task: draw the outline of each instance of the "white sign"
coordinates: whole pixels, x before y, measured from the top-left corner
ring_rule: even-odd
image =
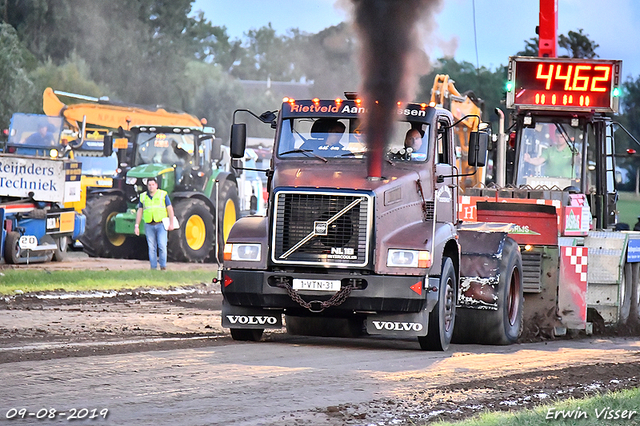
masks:
[[[32,194],[33,200],[48,202],[67,202],[80,200],[80,163],[62,159],[42,158],[5,154],[0,156],[0,196],[27,198]]]
[[[38,244],[37,238],[35,236],[31,235],[27,235],[25,236],[21,236],[19,240],[19,245],[20,249],[25,250],[29,249],[30,250],[37,248]]]

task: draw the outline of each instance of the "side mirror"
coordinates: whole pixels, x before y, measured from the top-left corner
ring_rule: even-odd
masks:
[[[260,115],[259,118],[263,123],[274,123],[277,117],[274,112],[270,111],[266,111]]]
[[[243,158],[245,150],[246,144],[246,123],[241,123],[239,124],[233,124],[231,130],[231,154],[232,158]]]
[[[104,136],[103,149],[103,155],[106,157],[110,157],[113,153],[113,136],[112,134],[108,134]]]
[[[215,160],[217,160],[221,158],[222,152],[221,154],[222,139],[220,138],[214,138],[213,140],[211,154],[211,158]]]
[[[489,134],[485,132],[470,132],[469,142],[468,161],[469,166],[482,167],[486,165],[487,159],[487,154],[489,138]]]

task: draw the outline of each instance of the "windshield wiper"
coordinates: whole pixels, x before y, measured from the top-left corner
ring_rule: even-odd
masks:
[[[579,153],[575,145],[575,142],[569,137],[568,133],[562,124],[558,122],[554,122],[554,123],[556,127],[560,132],[562,137],[564,138],[568,145],[573,155],[579,155]]]
[[[320,159],[326,163],[329,161],[325,158],[313,152],[313,150],[312,150],[293,149],[279,154],[280,155],[285,155],[293,153],[301,153],[309,157],[308,153],[309,154],[319,159]]]

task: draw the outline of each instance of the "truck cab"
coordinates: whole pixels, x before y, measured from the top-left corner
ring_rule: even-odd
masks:
[[[359,99],[301,100],[286,99],[274,123],[276,130],[267,216],[241,218],[232,229],[224,250],[223,293],[223,326],[230,327],[233,338],[241,340],[258,340],[264,328],[282,327],[282,314],[286,315],[286,328],[291,333],[312,334],[347,330],[400,337],[417,337],[422,349],[446,350],[453,336],[456,307],[463,298],[459,284],[462,252],[459,240],[457,196],[459,174],[455,165],[452,114],[444,109],[414,103],[398,106],[383,155],[382,177],[368,177],[366,157],[370,154],[362,127],[362,117],[366,112]],[[238,157],[244,154],[245,130],[243,123],[233,126],[231,147],[233,156]],[[486,158],[486,148],[479,158]]]

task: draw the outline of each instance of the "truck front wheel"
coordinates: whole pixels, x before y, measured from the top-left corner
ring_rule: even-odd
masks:
[[[455,310],[456,296],[456,276],[454,267],[450,258],[444,257],[438,292],[438,301],[435,307],[429,314],[428,335],[423,337],[417,337],[422,350],[442,351],[447,350],[451,341],[454,329],[456,309]]]

